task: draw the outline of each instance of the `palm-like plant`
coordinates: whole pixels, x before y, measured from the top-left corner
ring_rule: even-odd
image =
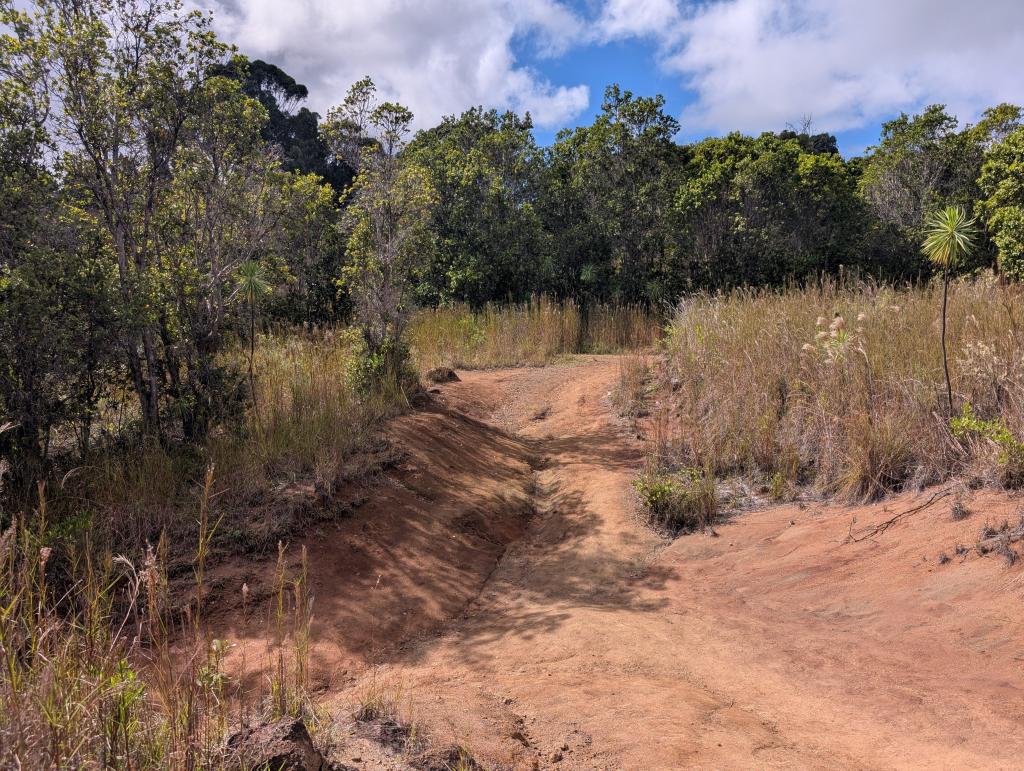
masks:
[[[249,312],[249,337],[248,370],[250,388],[255,409],[259,421],[259,413],[254,376],[255,328],[257,307],[259,299],[271,291],[271,287],[266,277],[262,264],[255,260],[250,260],[242,265],[238,272],[236,289],[234,295],[247,304]]]
[[[976,235],[975,220],[968,217],[962,206],[949,206],[932,212],[925,219],[925,231],[926,237],[921,247],[931,261],[943,271],[943,292],[941,342],[949,412],[953,412],[952,392],[946,344],[947,311],[949,282],[952,269],[971,254],[974,248]]]

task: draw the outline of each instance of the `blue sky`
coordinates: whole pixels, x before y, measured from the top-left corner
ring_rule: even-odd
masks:
[[[374,0],[194,0],[214,13],[217,30],[245,54],[274,62],[311,88],[310,107],[322,112],[341,99],[350,83],[369,73],[383,95],[410,105],[421,128],[476,104],[532,113],[539,142],[550,142],[559,128],[587,124],[599,108],[605,85],[613,82],[642,95],[664,94],[667,110],[681,122],[680,142],[739,130],[749,134],[780,130],[809,116],[814,130],[837,134],[843,154],[854,155],[878,140],[881,121],[940,101],[965,122],[975,121],[983,109],[1003,101],[1024,103],[1024,81],[1019,72],[1024,45],[1024,0],[977,0],[968,8],[959,0]]]
[[[567,122],[565,126],[587,125],[599,111],[603,93],[607,85],[617,83],[623,88],[643,96],[662,95],[666,101],[665,110],[681,121],[680,142],[689,142],[722,133],[688,125],[683,115],[686,108],[696,102],[698,96],[678,77],[659,68],[657,48],[648,40],[627,39],[586,45],[558,58],[533,58],[530,44],[513,42],[513,48],[521,50],[521,61],[532,61],[537,70],[554,83],[582,83],[588,85],[589,99],[588,108],[575,119]],[[858,154],[866,147],[877,142],[881,125],[872,123],[862,127],[835,132],[842,152],[846,155]],[[798,111],[788,120],[776,123],[766,119],[760,131],[779,131],[787,128],[787,124],[799,124],[807,113]],[[544,145],[554,141],[558,128],[539,126],[534,132],[538,142]],[[825,127],[815,127],[811,130],[826,130]],[[747,129],[748,134],[758,130]]]

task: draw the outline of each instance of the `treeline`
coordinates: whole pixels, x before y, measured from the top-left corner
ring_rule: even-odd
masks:
[[[412,113],[400,105],[378,100],[372,81],[362,80],[323,118],[301,106],[308,90],[273,64],[246,60],[214,37],[208,16],[186,11],[177,0],[134,0],[130,2],[37,0],[27,13],[3,0],[0,46],[0,451],[28,479],[57,445],[87,455],[98,437],[113,439],[109,414],[118,412],[117,434],[196,442],[240,413],[252,399],[253,345],[263,322],[320,325],[351,322],[359,331],[360,365],[355,375],[367,388],[407,378],[404,330],[416,305],[521,301],[539,293],[580,303],[663,303],[695,290],[785,283],[849,269],[891,280],[926,278],[930,269],[918,253],[923,217],[938,204],[958,203],[981,218],[987,230],[971,270],[991,265],[1018,278],[1024,256],[1024,131],[1019,108],[1001,104],[964,129],[939,106],[884,124],[880,142],[865,157],[845,160],[832,136],[802,130],[676,143],[679,125],[664,109],[664,101],[610,87],[593,124],[561,132],[550,147],[537,146],[529,117],[475,108],[411,136]]]

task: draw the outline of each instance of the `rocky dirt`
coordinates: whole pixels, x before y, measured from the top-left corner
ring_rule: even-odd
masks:
[[[372,496],[351,517],[307,536],[315,601],[312,678],[325,704],[344,715],[372,689],[387,688],[403,722],[436,746],[460,748],[485,768],[637,769],[789,767],[854,768],[905,767],[1017,768],[1024,756],[1024,627],[1021,623],[1024,573],[997,553],[980,554],[973,548],[984,525],[1017,524],[1019,502],[1000,493],[979,493],[967,501],[972,516],[954,522],[949,495],[873,537],[854,542],[848,537],[928,499],[934,491],[903,495],[869,507],[807,504],[777,506],[736,516],[710,532],[667,540],[642,524],[629,486],[642,461],[643,444],[608,405],[619,371],[616,357],[587,357],[546,368],[457,373],[461,380],[442,384],[431,405],[394,421],[390,437],[406,452],[400,465],[375,483]],[[225,616],[226,636],[238,642],[231,665],[257,674],[267,619],[234,608]],[[336,760],[360,769],[416,765],[398,751],[364,759],[365,747],[340,743]],[[256,586],[273,567],[265,565],[233,577]]]

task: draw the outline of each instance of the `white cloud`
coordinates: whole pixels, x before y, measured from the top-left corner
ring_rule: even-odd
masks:
[[[862,127],[901,110],[915,110],[928,103],[943,102],[963,120],[973,120],[986,107],[1002,101],[1024,102],[1024,83],[1020,66],[1024,43],[1024,2],[1020,0],[976,0],[968,5],[959,0],[722,0],[677,8],[674,18],[662,1],[646,0],[633,4],[619,0],[606,0],[603,13],[606,36],[647,36],[659,44],[661,67],[679,74],[697,98],[681,115],[687,131],[765,130],[778,128],[811,114],[816,128],[833,131]]]
[[[597,25],[600,39],[607,40],[632,36],[650,36],[661,37],[670,36],[677,29],[681,16],[675,0],[607,0],[597,20]]]
[[[220,35],[250,57],[268,59],[310,87],[310,107],[322,112],[342,99],[349,85],[364,75],[372,76],[382,97],[399,100],[413,110],[418,128],[433,124],[443,115],[457,113],[475,104],[531,112],[537,126],[558,128],[587,108],[590,99],[587,85],[554,85],[515,59],[513,41],[528,38],[537,57],[560,55],[584,33],[581,20],[557,0],[502,0],[486,3],[470,0],[303,0],[195,0],[215,12],[215,25]]]

